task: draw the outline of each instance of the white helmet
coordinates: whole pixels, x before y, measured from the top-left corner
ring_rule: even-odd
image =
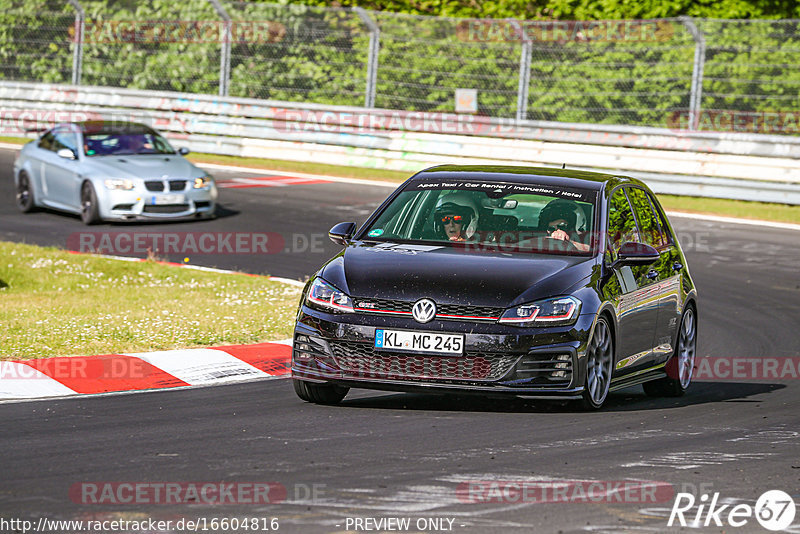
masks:
[[[464,235],[468,239],[474,235],[478,224],[479,214],[477,204],[471,193],[460,191],[443,195],[438,199],[434,215],[434,225],[437,232],[442,231],[440,216],[449,213],[458,214],[470,218],[464,231]]]

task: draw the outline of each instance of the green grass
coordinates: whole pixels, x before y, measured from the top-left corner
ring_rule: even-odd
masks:
[[[16,137],[0,136],[0,142],[19,144],[24,144],[32,140],[28,138]]]
[[[669,195],[658,195],[665,209],[679,211],[800,224],[800,206],[768,203]],[[408,178],[411,174],[406,172],[305,162],[300,162],[197,153],[191,153],[188,158],[197,163],[213,163],[290,172],[298,172],[361,179],[389,181],[399,183]],[[0,142],[23,143],[29,140],[15,137],[0,137]]]
[[[205,272],[166,265],[154,261],[130,262],[107,259],[95,256],[71,254],[62,250],[0,241],[0,359],[26,359],[53,356],[89,355],[263,342],[290,337],[300,294],[300,288],[271,281],[264,277]]]

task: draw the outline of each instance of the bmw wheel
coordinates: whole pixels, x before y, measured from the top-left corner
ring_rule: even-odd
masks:
[[[604,317],[600,317],[597,321],[586,355],[586,380],[582,403],[583,407],[587,409],[600,409],[607,398],[610,386],[614,355],[614,343],[610,328],[607,321]]]
[[[644,391],[648,396],[661,397],[678,397],[683,395],[690,386],[694,371],[696,355],[697,327],[694,309],[690,306],[686,310],[682,318],[677,345],[674,352],[666,366],[668,377],[643,384]]]
[[[81,218],[84,224],[89,225],[97,223],[100,219],[98,210],[96,193],[91,183],[86,181],[81,188]]]
[[[32,212],[35,206],[33,189],[32,188],[29,177],[25,171],[21,171],[19,175],[17,184],[16,197],[16,203],[18,207],[23,213]]]
[[[296,393],[302,400],[319,404],[329,404],[327,405],[337,404],[347,395],[349,388],[327,384],[318,384],[296,379],[293,380],[294,389]]]

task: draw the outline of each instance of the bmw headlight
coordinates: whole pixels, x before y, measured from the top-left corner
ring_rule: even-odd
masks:
[[[105,187],[110,190],[131,190],[134,188],[134,184],[132,180],[128,179],[108,179],[104,181]]]
[[[577,319],[581,305],[581,301],[574,297],[568,296],[542,300],[532,303],[518,306],[507,309],[498,321],[501,323],[520,326],[552,326],[573,324]]]
[[[200,189],[208,186],[212,183],[213,179],[210,175],[206,174],[205,175],[195,178],[193,184],[193,189]]]
[[[327,311],[348,312],[350,313],[354,312],[352,299],[346,294],[320,278],[316,278],[309,289],[306,299],[307,304],[312,307],[321,308]]]

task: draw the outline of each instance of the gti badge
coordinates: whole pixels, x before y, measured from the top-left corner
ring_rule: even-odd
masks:
[[[412,310],[412,315],[415,320],[420,323],[426,323],[432,320],[436,314],[436,305],[432,300],[423,298],[414,303]]]

